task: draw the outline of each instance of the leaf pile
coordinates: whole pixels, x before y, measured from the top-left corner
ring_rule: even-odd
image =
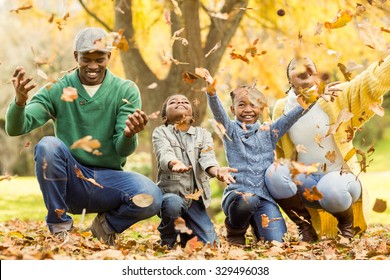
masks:
[[[216,230],[219,236],[220,244],[214,247],[208,245],[204,246],[195,238],[191,239],[185,248],[178,246],[171,250],[160,246],[156,222],[146,221],[136,224],[122,234],[117,248],[105,245],[92,236],[88,229],[74,228],[65,242],[50,234],[43,222],[12,220],[0,224],[0,260],[25,260],[29,259],[40,260],[50,259],[63,260],[145,260],[155,259],[184,260],[190,259],[201,260],[254,260],[258,259],[281,260],[375,260],[390,259],[390,225],[385,226],[373,225],[361,236],[348,243],[342,242],[342,240],[322,238],[320,242],[312,244],[297,241],[297,232],[295,226],[288,221],[289,234],[284,242],[256,242],[248,231],[247,236],[250,244],[241,247],[228,245],[225,238],[226,234],[225,227],[216,224]]]

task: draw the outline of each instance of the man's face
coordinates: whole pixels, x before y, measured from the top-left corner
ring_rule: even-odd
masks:
[[[80,53],[75,51],[74,56],[79,65],[79,77],[82,84],[87,85],[96,85],[101,84],[105,76],[105,73],[111,54],[110,52],[106,53],[96,51],[94,52],[88,52]]]

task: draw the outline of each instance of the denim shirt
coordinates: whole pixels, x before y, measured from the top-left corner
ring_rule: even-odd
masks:
[[[238,172],[234,174],[236,182],[228,185],[224,192],[224,200],[232,191],[251,193],[259,196],[271,202],[275,203],[268,190],[265,184],[265,171],[274,161],[274,152],[277,142],[288,130],[305,112],[301,106],[298,106],[287,114],[282,116],[277,120],[269,124],[261,124],[257,122],[253,124],[246,124],[244,129],[241,122],[237,120],[230,120],[229,117],[217,95],[211,96],[207,95],[210,108],[216,121],[221,123],[225,127],[227,135],[230,139],[225,136],[223,140],[226,157],[229,167],[238,169]]]
[[[209,183],[210,176],[206,171],[207,168],[214,166],[219,166],[215,156],[213,140],[210,132],[203,128],[191,126],[187,132],[183,133],[175,129],[173,125],[162,125],[154,129],[152,136],[153,150],[156,157],[158,166],[157,183],[163,193],[173,193],[179,195],[184,198],[188,194],[192,194],[198,190],[203,190],[202,197],[203,202],[206,208],[211,204],[211,189]],[[191,165],[192,169],[184,173],[173,172],[168,167],[169,162],[173,160],[178,160],[187,166]],[[190,204],[190,200],[186,200]]]

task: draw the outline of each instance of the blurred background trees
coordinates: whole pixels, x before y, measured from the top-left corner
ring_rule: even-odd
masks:
[[[186,94],[194,103],[197,124],[213,130],[208,121],[210,117],[203,90],[205,83],[192,75],[197,67],[207,68],[218,81],[217,88],[226,106],[230,105],[229,92],[238,85],[256,83],[258,88],[268,96],[271,112],[276,99],[284,96],[288,86],[286,67],[290,59],[297,53],[311,56],[320,71],[328,73],[331,81],[345,81],[345,77],[337,66],[338,62],[349,66],[352,77],[357,75],[371,63],[386,56],[389,39],[390,21],[390,4],[383,0],[357,2],[345,0],[284,1],[280,0],[228,0],[224,1],[208,0],[199,1],[171,0],[120,0],[110,1],[74,0],[61,0],[10,1],[0,0],[0,27],[3,40],[0,49],[0,164],[1,174],[33,175],[33,147],[42,136],[54,133],[50,124],[21,137],[7,137],[4,131],[4,118],[7,107],[14,94],[10,80],[16,66],[23,65],[33,77],[39,88],[49,82],[54,82],[68,70],[76,66],[73,56],[73,39],[78,30],[86,26],[101,26],[109,32],[122,30],[127,43],[123,48],[114,50],[109,67],[116,74],[135,81],[140,88],[143,101],[143,110],[148,114],[159,111],[167,96],[176,93]],[[159,117],[150,121],[148,129],[140,134],[140,146],[135,154],[129,158],[127,168],[141,172],[153,178],[154,157],[151,153],[150,136],[154,128],[162,123]],[[360,131],[355,141],[366,146],[379,140],[384,134],[390,123],[387,114],[382,118],[377,116]],[[327,29],[323,23],[334,21],[338,12],[348,10],[353,18],[340,28]],[[217,153],[222,165],[224,157],[220,139],[214,133]],[[383,105],[387,112],[390,105],[387,96]],[[245,56],[247,60],[233,58],[245,55],[246,50],[252,51]],[[369,39],[372,44],[366,46]],[[366,30],[367,25],[373,29]]]

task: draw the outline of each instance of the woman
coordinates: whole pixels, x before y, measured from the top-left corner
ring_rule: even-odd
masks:
[[[353,133],[375,114],[369,106],[382,103],[383,97],[390,89],[390,56],[383,61],[374,63],[352,80],[337,85],[337,97],[330,101],[320,98],[313,108],[290,128],[289,132],[281,138],[277,145],[277,154],[278,158],[292,159],[307,165],[320,163],[319,171],[307,176],[303,174],[293,177],[288,165],[272,165],[267,169],[266,182],[271,194],[293,222],[297,225],[303,241],[311,242],[317,240],[317,236],[313,231],[313,226],[318,227],[317,221],[311,221],[311,216],[306,207],[325,210],[337,219],[337,226],[341,235],[347,238],[352,238],[355,234],[366,230],[369,211],[367,193],[357,176],[360,171],[356,155],[345,162],[346,155],[353,149]],[[279,100],[274,107],[273,119],[277,119],[292,109],[297,105],[297,96],[313,87],[316,82],[317,70],[312,60],[307,57],[293,59],[287,67],[287,76],[291,87],[286,98]],[[316,201],[308,201],[302,194],[307,189],[312,192],[314,185],[324,197]],[[354,115],[347,121],[341,123],[338,119],[339,115],[348,111]],[[363,201],[363,211],[356,211],[357,207],[352,207],[361,197]],[[306,153],[296,149],[297,145],[303,145],[307,149]],[[329,130],[332,124],[340,124],[337,130]],[[318,219],[318,211],[311,211]]]

